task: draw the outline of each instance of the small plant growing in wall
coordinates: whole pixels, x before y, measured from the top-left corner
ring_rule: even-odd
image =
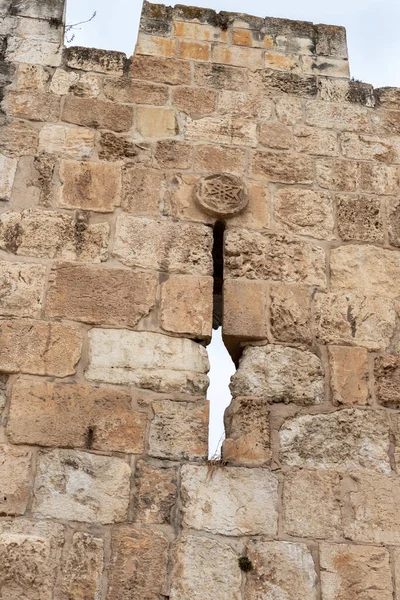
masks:
[[[251,572],[254,568],[252,561],[246,556],[240,556],[238,560],[239,568],[244,572]]]

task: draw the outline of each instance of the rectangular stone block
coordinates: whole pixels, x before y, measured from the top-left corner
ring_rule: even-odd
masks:
[[[83,336],[80,330],[75,326],[58,323],[26,319],[12,321],[0,320],[0,371],[7,373],[23,373],[63,377],[75,374],[75,366],[80,358],[82,350]]]
[[[388,164],[399,161],[399,149],[397,144],[392,140],[385,138],[380,138],[376,136],[356,134],[352,133],[341,134],[341,143],[344,156],[352,159],[377,161]]]
[[[9,201],[11,198],[11,194],[17,169],[18,161],[16,158],[13,158],[2,155],[0,155],[0,201]]]
[[[155,154],[155,158],[158,165],[163,168],[174,169],[188,169],[191,167],[193,160],[194,149],[191,144],[174,140],[166,140],[157,142]]]
[[[333,202],[331,194],[312,190],[299,189],[293,188],[283,188],[276,191],[275,196],[275,215],[278,227],[284,231],[291,233],[307,236],[319,239],[332,239],[334,236],[334,227]]]
[[[303,68],[301,57],[297,55],[289,54],[283,54],[279,52],[268,50],[265,54],[265,68],[267,69],[276,70],[298,74],[302,72]]]
[[[162,171],[148,166],[143,166],[133,163],[124,165],[122,173],[122,194],[121,205],[124,210],[135,215],[152,216],[156,217],[160,215],[161,194],[164,175]]]
[[[294,147],[296,152],[320,156],[339,156],[339,145],[338,134],[333,131],[322,129],[313,128],[301,126],[297,126],[294,131]]]
[[[14,35],[9,38],[6,52],[7,60],[14,63],[23,63],[53,67],[59,67],[62,62],[62,55],[60,43],[48,42],[47,40],[18,37]]]
[[[105,269],[67,263],[62,263],[54,266],[50,276],[50,286],[47,293],[45,314],[50,318],[59,317],[86,323],[133,327],[153,309],[156,300],[157,280],[154,274],[140,272],[136,273],[126,269]]]
[[[225,412],[224,418],[226,438],[223,442],[222,449],[222,459],[230,464],[237,464],[247,466],[263,466],[270,463],[272,454],[270,446],[270,426],[269,407],[263,398],[246,397],[234,398]]]
[[[400,362],[399,357],[390,355],[375,357],[374,373],[375,383],[375,390],[378,403],[389,408],[398,408],[400,405]]]
[[[338,233],[343,241],[348,241],[355,240],[382,244],[384,240],[383,209],[381,198],[368,196],[340,195],[336,197],[336,208]]]
[[[179,110],[189,115],[193,118],[197,118],[214,113],[216,106],[216,93],[212,90],[201,88],[181,87],[177,87],[172,90],[172,104]]]
[[[136,55],[147,55],[159,57],[172,58],[175,56],[176,46],[176,40],[169,38],[150,36],[139,33],[138,41],[137,42],[135,52]]]
[[[29,17],[35,19],[60,20],[63,18],[64,4],[61,0],[42,0],[38,6],[36,0],[18,0],[18,2],[14,3],[12,12],[18,16]]]
[[[328,190],[347,191],[352,192],[356,190],[359,185],[361,175],[360,174],[360,163],[353,161],[337,159],[316,160],[316,182],[321,187]]]
[[[387,226],[389,239],[389,243],[393,246],[400,247],[400,203],[399,199],[395,198],[388,198],[387,201],[386,210]]]
[[[84,210],[91,210],[97,212],[112,212],[120,204],[121,196],[121,168],[118,164],[87,162],[81,162],[69,160],[62,160],[60,167],[60,176],[62,184],[58,201],[59,206],[65,208],[76,208]]]
[[[213,47],[212,56],[212,62],[239,67],[244,67],[254,71],[258,69],[262,69],[264,67],[263,60],[263,54],[261,49],[236,46],[230,47],[218,44]]]
[[[162,106],[166,104],[168,99],[168,90],[167,86],[154,84],[147,82],[134,81],[126,78],[105,78],[103,82],[103,90],[106,97],[115,102],[131,104],[141,104]]]
[[[76,47],[70,47],[65,49],[65,55],[66,65],[72,69],[109,74],[121,77],[124,73],[126,61],[126,57],[124,53],[120,52],[83,47]]]
[[[261,123],[259,131],[259,144],[262,146],[273,149],[290,149],[293,144],[293,137],[291,129],[285,125],[280,123],[271,123]]]
[[[0,316],[38,317],[41,311],[45,287],[47,278],[46,267],[42,265],[15,263],[0,261]]]
[[[236,340],[261,340],[267,338],[267,306],[268,290],[266,283],[258,281],[252,281],[245,279],[225,279],[223,289],[223,335]]]
[[[327,470],[356,470],[390,474],[391,470],[389,456],[389,423],[387,415],[381,411],[373,410],[366,411],[361,409],[343,409],[330,414],[304,415],[285,421],[280,431],[280,458],[283,464],[293,467]]]
[[[291,96],[284,96],[276,99],[275,104],[275,110],[277,118],[279,122],[288,126],[295,126],[304,121],[303,114],[303,103],[301,99]],[[274,73],[272,70],[271,73]],[[277,75],[276,71],[275,75]]]
[[[31,125],[19,120],[13,120],[8,125],[4,125],[0,131],[0,151],[5,155],[9,157],[29,156],[36,155],[38,148],[38,143],[39,137],[37,129]]]
[[[180,391],[184,393],[203,393],[207,389],[208,381],[206,374],[210,370],[206,350],[200,345],[190,340],[182,338],[173,338],[157,333],[137,332],[125,330],[93,329],[89,331],[89,366],[85,376],[90,380],[132,385],[161,392]]]
[[[330,380],[333,399],[334,403],[338,405],[363,405],[367,404],[370,396],[368,385],[369,378],[368,367],[368,354],[366,349],[362,348],[354,348],[335,346],[329,346]]]
[[[251,160],[251,174],[257,179],[266,179],[272,182],[291,184],[312,184],[313,180],[313,168],[311,158],[304,156],[263,151],[258,151],[253,156]]]
[[[71,127],[67,127],[62,125],[45,125],[41,130],[39,136],[39,152],[44,152],[65,155],[78,159],[89,158],[93,155],[95,142],[95,135],[94,131],[87,129]]]
[[[257,147],[257,127],[255,122],[247,121],[239,119],[233,119],[227,116],[219,117],[214,117],[210,116],[195,120],[188,118],[185,130],[185,139],[193,141],[210,142],[228,145]]]
[[[101,524],[110,524],[126,520],[129,501],[129,489],[131,470],[127,462],[119,458],[97,455],[69,450],[55,450],[39,454],[35,481],[33,511],[35,517],[60,519],[81,522]]]
[[[3,516],[19,515],[23,515],[26,511],[29,499],[30,485],[30,475],[32,459],[32,452],[26,450],[22,450],[6,445],[0,445],[0,478],[1,482],[0,511]]]
[[[189,85],[191,82],[191,67],[189,62],[175,59],[168,59],[160,57],[144,56],[137,55],[132,58],[130,73],[133,79],[149,81],[153,83],[161,83],[171,85]]]
[[[209,43],[189,40],[179,40],[177,48],[177,56],[182,59],[189,60],[201,61],[206,62],[210,61],[211,55],[211,46]]]
[[[195,170],[199,172],[210,173],[220,172],[225,173],[231,173],[241,175],[245,172],[246,156],[246,151],[241,148],[232,148],[214,145],[200,145],[196,147],[195,164]]]
[[[282,342],[295,343],[310,344],[312,340],[311,319],[311,289],[304,286],[272,284],[270,291],[270,319],[271,331],[275,340]]]
[[[229,536],[254,535],[252,534],[274,536],[277,532],[277,517],[278,481],[276,476],[267,469],[232,467],[215,468],[202,466],[184,465],[182,469],[182,484],[181,491],[183,507],[183,527]]]
[[[43,93],[29,94],[22,92],[12,90],[7,92],[3,101],[3,108],[7,115],[22,119],[27,119],[33,121],[50,121],[54,122],[58,121],[60,112],[60,97],[47,93]]]
[[[82,532],[73,534],[72,543],[63,572],[63,577],[61,586],[62,590],[70,600],[81,600],[86,597],[93,598],[93,600],[99,600],[102,588],[102,578],[104,558],[104,540]]]
[[[242,91],[245,85],[245,69],[241,69],[233,67],[218,64],[198,63],[194,65],[195,72],[194,70],[195,83],[199,86],[211,87],[217,89]]]
[[[303,71],[306,73],[315,74],[321,77],[325,77],[350,78],[350,68],[349,61],[346,59],[326,57],[324,56],[303,56]]]
[[[367,108],[347,103],[337,103],[318,101],[310,101],[306,103],[306,124],[312,126],[343,131],[368,132],[370,128],[368,117],[368,112]]]
[[[140,459],[136,466],[134,481],[134,522],[148,525],[151,524],[171,524],[173,512],[175,506],[177,502],[178,486],[177,472],[176,468],[165,467],[163,462],[160,466],[155,466]]]
[[[259,126],[263,128],[262,135],[260,131],[260,137],[267,137],[268,127],[271,129],[268,138],[272,144],[276,144],[278,148],[281,146],[287,147],[289,132],[282,126],[278,123],[269,122],[263,123],[271,119],[273,112],[273,104],[271,99],[263,93],[261,89],[252,86],[248,91],[236,91],[228,89],[221,90],[218,94],[217,112],[221,114],[240,119],[263,119]]]
[[[136,124],[138,132],[145,138],[155,138],[174,137],[179,134],[179,128],[174,109],[169,108],[155,107],[137,107],[137,122]]]
[[[399,167],[390,165],[376,164],[368,162],[360,162],[360,186],[363,191],[370,193],[381,195],[396,195],[399,187]]]
[[[71,95],[66,97],[62,113],[62,120],[67,122],[86,127],[95,128],[106,129],[117,132],[121,132],[130,130],[133,124],[133,111],[132,107],[119,105],[111,102],[106,102],[101,100],[88,98],[79,98]]]
[[[174,27],[174,36],[187,38],[202,41],[217,41],[225,43],[227,42],[227,32],[216,26],[213,26],[206,24],[194,22],[174,21],[173,25]]]

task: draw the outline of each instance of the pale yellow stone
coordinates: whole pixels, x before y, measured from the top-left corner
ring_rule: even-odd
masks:
[[[137,107],[137,131],[144,137],[156,138],[173,137],[179,134],[179,130],[176,116],[174,110],[169,108],[151,107]]]
[[[0,201],[9,201],[10,199],[18,164],[18,159],[0,155]]]
[[[103,539],[95,537],[89,534],[82,532],[78,532],[73,535],[72,543],[63,574],[62,589],[68,600],[100,600],[101,596],[103,564],[104,560],[104,543]]]
[[[214,63],[218,63],[240,67],[245,67],[253,71],[264,68],[262,49],[233,46],[229,47],[217,44],[213,49],[212,59]]]
[[[257,147],[257,124],[253,121],[246,121],[242,119],[236,119],[229,116],[221,116],[219,117],[206,117],[195,120],[188,118],[185,130],[185,139],[192,141],[207,141],[219,144],[224,144],[238,146],[244,146]]]
[[[263,398],[247,397],[234,398],[225,412],[224,418],[226,438],[222,446],[222,459],[230,464],[239,464],[247,466],[263,466],[269,463],[271,459],[269,409],[268,405]]]
[[[284,188],[277,191],[275,195],[275,213],[278,227],[284,231],[301,235],[308,236],[320,239],[332,239],[334,235],[333,203],[331,194],[310,190],[291,188]]]
[[[43,152],[67,155],[78,159],[91,157],[94,151],[95,139],[95,135],[94,131],[89,129],[69,127],[61,125],[46,125],[41,130],[39,136],[39,151]]]
[[[62,96],[68,94],[70,89],[79,79],[79,75],[73,71],[67,71],[59,67],[55,72],[51,80],[50,89],[52,93],[57,94]]]
[[[306,121],[307,125],[343,131],[347,131],[368,132],[369,128],[368,112],[367,108],[355,104],[345,103],[339,103],[316,101],[310,101],[306,103]]]
[[[26,511],[29,499],[30,483],[30,474],[32,459],[32,452],[7,445],[0,445],[0,478],[1,484],[0,507],[0,512],[3,516],[7,515],[23,515]]]
[[[41,310],[47,276],[46,267],[42,265],[15,263],[0,261],[0,315],[5,316],[35,317],[39,316]]]
[[[339,147],[338,134],[333,131],[315,128],[297,126],[294,131],[294,147],[297,152],[302,153],[320,156],[339,156]]]
[[[329,346],[330,376],[333,399],[335,404],[351,405],[366,405],[369,397],[368,381],[369,377],[368,372],[368,354],[366,349],[362,348],[353,348],[334,346]]]

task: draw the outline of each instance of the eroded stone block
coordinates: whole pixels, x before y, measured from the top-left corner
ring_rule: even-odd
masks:
[[[60,167],[60,176],[62,184],[58,205],[64,208],[76,208],[86,210],[92,210],[98,212],[111,212],[120,204],[121,196],[121,170],[119,166],[109,163],[98,163],[80,162],[68,160],[62,160]]]
[[[0,506],[0,512],[3,516],[20,515],[24,514],[28,504],[29,497],[30,477],[30,473],[32,458],[32,452],[25,450],[21,450],[8,445],[0,445],[0,477],[1,483]]]
[[[352,348],[336,346],[329,346],[330,375],[331,385],[334,404],[342,405],[363,405],[367,404],[369,398],[368,379],[369,381],[368,366],[368,357],[367,350],[363,348]]]
[[[271,300],[270,307],[270,314],[271,330],[275,340],[282,342],[310,344],[312,339],[311,322],[311,290],[305,286],[273,284],[271,288],[270,296]]]
[[[0,315],[5,316],[34,317],[39,316],[42,304],[46,279],[46,267],[41,265],[3,262],[0,263]]]
[[[244,279],[225,279],[223,289],[223,335],[238,340],[258,340],[267,339],[267,302],[268,290],[265,282],[255,281],[251,281]]]
[[[134,480],[135,485],[134,500],[134,521],[138,523],[149,524],[171,524],[172,512],[177,501],[178,485],[177,473],[176,469],[165,467],[164,464],[155,466],[142,460],[137,463]]]
[[[270,446],[270,429],[269,408],[267,403],[263,398],[247,397],[234,398],[226,410],[224,418],[226,438],[223,443],[222,450],[222,454],[223,460],[229,463],[236,463],[251,466],[262,466],[269,463],[272,454]]]
[[[319,239],[332,239],[334,235],[333,204],[331,195],[327,193],[301,189],[284,188],[277,191],[275,195],[275,211],[278,227],[284,231],[296,234],[313,237]]]
[[[62,590],[66,595],[69,600],[82,600],[87,598],[89,600],[100,600],[100,596],[102,587],[102,577],[104,557],[104,540],[95,536],[82,532],[78,532],[73,535],[72,543],[63,572]]]

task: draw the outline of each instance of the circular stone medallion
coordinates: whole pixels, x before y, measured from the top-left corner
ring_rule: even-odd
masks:
[[[248,203],[247,191],[244,182],[237,177],[226,174],[215,174],[202,179],[197,183],[196,190],[196,199],[205,212],[217,217],[231,217],[243,211],[246,207]]]

